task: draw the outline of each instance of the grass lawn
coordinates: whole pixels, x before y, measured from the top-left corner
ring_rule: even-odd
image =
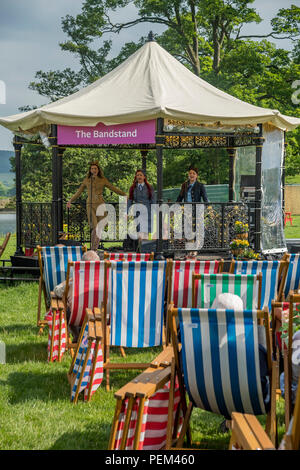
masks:
[[[38,282],[12,284],[0,283],[0,340],[6,344],[6,363],[0,365],[0,450],[64,450],[94,450],[107,449],[108,442],[115,405],[114,392],[137,375],[139,371],[111,371],[111,392],[105,391],[105,380],[93,397],[90,403],[83,403],[82,398],[76,406],[70,402],[70,388],[67,378],[67,374],[70,364],[70,354],[65,354],[61,363],[47,363],[47,331],[39,337],[36,322]],[[219,427],[224,418],[195,408],[192,416],[191,425],[193,440],[205,448],[223,450],[228,448],[230,435],[221,433]],[[145,352],[136,351],[127,352],[128,361],[145,362],[152,360],[159,351],[158,347]],[[284,402],[280,398],[278,407],[279,440],[282,436],[284,431]],[[7,259],[15,250],[15,237],[12,237],[3,258]],[[111,355],[111,359],[120,361],[119,350],[114,350]],[[260,417],[261,422],[264,423],[264,417]]]

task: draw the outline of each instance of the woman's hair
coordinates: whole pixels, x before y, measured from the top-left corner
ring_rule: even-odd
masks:
[[[104,173],[102,169],[97,161],[92,161],[91,163],[90,161],[89,168],[88,176],[90,179],[91,175],[91,168],[92,166],[96,166],[98,169],[98,175],[96,175],[100,178],[103,178],[104,177]]]
[[[188,172],[189,171],[193,170],[198,176],[199,171],[197,167],[192,165],[188,168]]]
[[[148,191],[148,198],[151,199],[152,195],[152,189],[150,185],[147,180],[145,172],[141,169],[137,169],[139,170],[136,170],[135,176],[132,184],[129,190],[129,199],[132,200],[133,200],[134,190],[136,185],[137,179],[136,177],[137,173],[142,172],[145,178],[145,180],[144,181]]]

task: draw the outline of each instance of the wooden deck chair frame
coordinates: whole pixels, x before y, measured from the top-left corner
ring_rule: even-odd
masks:
[[[5,236],[4,240],[1,246],[0,247],[0,258],[1,258],[6,248],[11,235],[11,232],[7,232]]]
[[[40,329],[39,330],[39,334],[43,333],[43,329],[47,326],[47,321],[41,319],[41,312],[42,294],[43,294],[45,306],[46,311],[49,307],[47,296],[46,287],[44,276],[44,270],[42,256],[42,247],[38,245],[37,247],[38,261],[40,272],[39,284],[38,299],[37,321],[37,325]],[[87,247],[84,245],[82,248],[83,252],[87,252]]]
[[[170,344],[171,340],[171,320],[169,317],[169,307],[174,304],[174,302],[172,298],[172,293],[173,271],[173,264],[177,261],[173,261],[171,258],[167,267],[167,277],[168,281],[167,286],[167,308],[166,329],[166,340],[167,344]],[[219,262],[218,269],[218,273],[222,273],[223,271],[224,265],[224,261],[225,260],[222,259],[218,260],[211,260],[208,262],[213,261],[217,261]],[[205,260],[201,261],[205,263]]]
[[[197,307],[196,303],[196,283],[198,279],[198,282],[201,278],[201,274],[200,274],[193,272],[192,279],[192,289],[193,295],[192,293],[193,304],[193,308],[195,308]],[[256,278],[258,282],[258,301],[257,308],[259,311],[259,307],[261,302],[261,298],[262,278],[262,273],[260,273],[256,275]],[[225,274],[223,275],[230,274],[231,273],[217,273],[220,274]]]
[[[291,291],[295,293],[296,293],[299,288],[300,291],[300,283],[297,290],[297,287],[295,290],[295,283],[295,279],[289,279],[289,271],[290,263],[294,263],[291,259],[293,255],[294,254],[285,253],[285,254],[282,259],[288,263],[286,275],[281,297],[281,301],[286,301],[285,297],[285,293],[287,289],[288,291],[288,298]],[[294,284],[294,285],[286,286],[287,285],[285,284],[289,282]],[[300,264],[300,258],[297,263],[297,267],[299,262]],[[300,254],[295,254],[296,256],[300,256]]]
[[[272,300],[279,302],[281,298],[282,300],[284,286],[285,284],[288,268],[288,266],[289,262],[285,259],[287,258],[283,258],[278,262],[280,263],[278,275],[278,283],[279,283],[276,290],[276,298]],[[229,273],[234,274],[235,265],[237,261],[233,259],[230,264]],[[261,260],[259,261],[263,261],[265,260]]]
[[[143,414],[145,401],[152,396],[170,380],[172,376],[172,368],[174,368],[173,349],[171,346],[167,346],[150,364],[148,368],[135,378],[125,385],[115,393],[116,403],[115,412],[112,424],[108,447],[108,450],[114,450],[117,431],[118,422],[124,402],[128,399],[128,405],[123,432],[121,442],[120,450],[124,450],[126,445],[133,406],[136,400],[139,399],[139,404],[137,421],[133,446],[133,450],[138,450],[140,439]],[[170,399],[168,410],[168,427],[170,422],[169,417],[172,413],[173,407],[173,403]],[[172,395],[170,389],[170,397]],[[172,390],[172,382],[171,387]]]
[[[108,299],[108,292],[105,290],[102,319],[103,343],[104,368],[106,376],[106,390],[109,391],[110,389],[110,370],[122,370],[145,369],[149,367],[150,363],[118,363],[110,361],[110,321],[108,325],[109,317],[107,309]],[[108,277],[109,269],[111,266],[111,262],[106,260],[105,261],[106,265],[105,274],[105,286],[109,285],[108,284]],[[164,350],[166,347],[166,328],[163,324],[163,329],[162,346]],[[167,286],[168,266],[171,260],[167,260],[166,273],[165,291],[166,293]],[[120,349],[122,356],[122,346]]]
[[[98,350],[98,346],[100,342],[102,342],[103,337],[102,330],[102,325],[100,309],[95,307],[94,311],[90,309],[86,309],[86,314],[82,326],[77,345],[69,370],[67,374],[68,380],[71,386],[71,394],[76,374],[73,373],[75,363],[78,357],[80,345],[81,343],[86,325],[88,322],[88,345],[87,352],[84,365],[85,366],[88,359],[91,348],[92,341],[96,341],[95,349]],[[88,391],[88,396],[87,401],[91,401],[91,392],[92,386],[95,370],[96,362],[93,362]],[[75,405],[78,401],[79,392],[83,377],[84,368],[83,366],[81,373],[73,402]]]
[[[293,314],[294,312],[293,305],[300,302],[300,293],[295,293],[294,291],[290,291],[289,298],[290,298],[289,303],[288,330],[288,335],[287,348],[283,348],[283,353],[284,385],[285,414],[285,425],[286,429],[288,429],[292,413],[291,387],[292,383],[292,349],[293,327]],[[272,302],[272,324],[274,324],[274,330],[275,332],[276,322],[275,314],[274,312],[276,307],[282,307],[284,302]],[[273,348],[275,347],[276,342],[275,338],[275,334],[273,332],[272,336]]]
[[[55,325],[56,317],[58,313],[59,316],[59,324],[60,324],[59,328],[58,351],[58,362],[61,362],[62,339],[62,327],[64,315],[64,305],[61,299],[58,299],[52,291],[51,296],[51,301],[52,323],[52,334],[51,336],[49,348],[50,348],[49,353],[49,362],[52,362],[53,356],[54,343]]]
[[[110,253],[105,251],[104,252],[104,259],[106,260],[110,260]],[[150,256],[149,261],[153,261],[154,259],[154,252],[149,253]],[[123,252],[121,253],[117,252],[119,253],[114,253],[112,254],[121,255],[125,255],[129,254],[129,252]],[[132,254],[144,254],[142,253],[138,253],[132,252]],[[122,261],[122,259],[121,259],[117,261]],[[131,251],[130,253],[131,254]]]
[[[271,409],[267,415],[266,426],[266,431],[274,445],[277,437],[276,412],[276,390],[274,384],[276,382],[276,378],[278,374],[278,362],[272,361],[271,340],[269,325],[269,315],[267,307],[262,310],[257,311],[257,320],[263,320],[265,325],[267,349],[267,354],[268,368],[270,372],[270,383],[271,405]],[[178,340],[176,318],[178,314],[178,309],[171,306],[170,311],[170,315],[172,319],[172,342],[174,350],[175,370],[178,377],[179,385],[181,396],[182,409],[184,414],[184,422],[178,439],[175,446],[177,448],[182,448],[185,436],[189,430],[189,422],[193,408],[193,404],[191,400],[187,406],[186,394],[180,362],[179,353],[181,349],[181,345]],[[188,436],[188,440],[189,446],[191,440],[190,436]],[[168,441],[170,442],[170,437]]]
[[[240,450],[277,450],[273,444],[255,416],[253,416],[241,413],[232,413],[232,433],[229,446],[229,450],[234,448]],[[283,445],[280,450],[300,450],[300,379],[299,379],[295,406],[293,415],[293,419],[283,438]]]

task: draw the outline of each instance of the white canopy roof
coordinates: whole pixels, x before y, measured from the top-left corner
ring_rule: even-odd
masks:
[[[27,131],[34,133],[50,124],[57,124],[73,126],[96,126],[99,122],[109,125],[142,121],[161,117],[171,119],[192,121],[206,124],[240,125],[268,123],[283,130],[291,130],[300,125],[300,119],[283,115],[278,111],[259,107],[246,103],[219,90],[195,75],[155,42],[151,41],[147,43],[111,72],[92,84],[69,96],[35,110],[6,117],[0,119],[0,124],[15,132]]]

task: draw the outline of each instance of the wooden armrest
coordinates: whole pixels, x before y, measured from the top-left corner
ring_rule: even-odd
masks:
[[[232,434],[231,445],[239,449],[248,450],[276,450],[270,439],[255,416],[253,415],[234,412],[232,414]]]

